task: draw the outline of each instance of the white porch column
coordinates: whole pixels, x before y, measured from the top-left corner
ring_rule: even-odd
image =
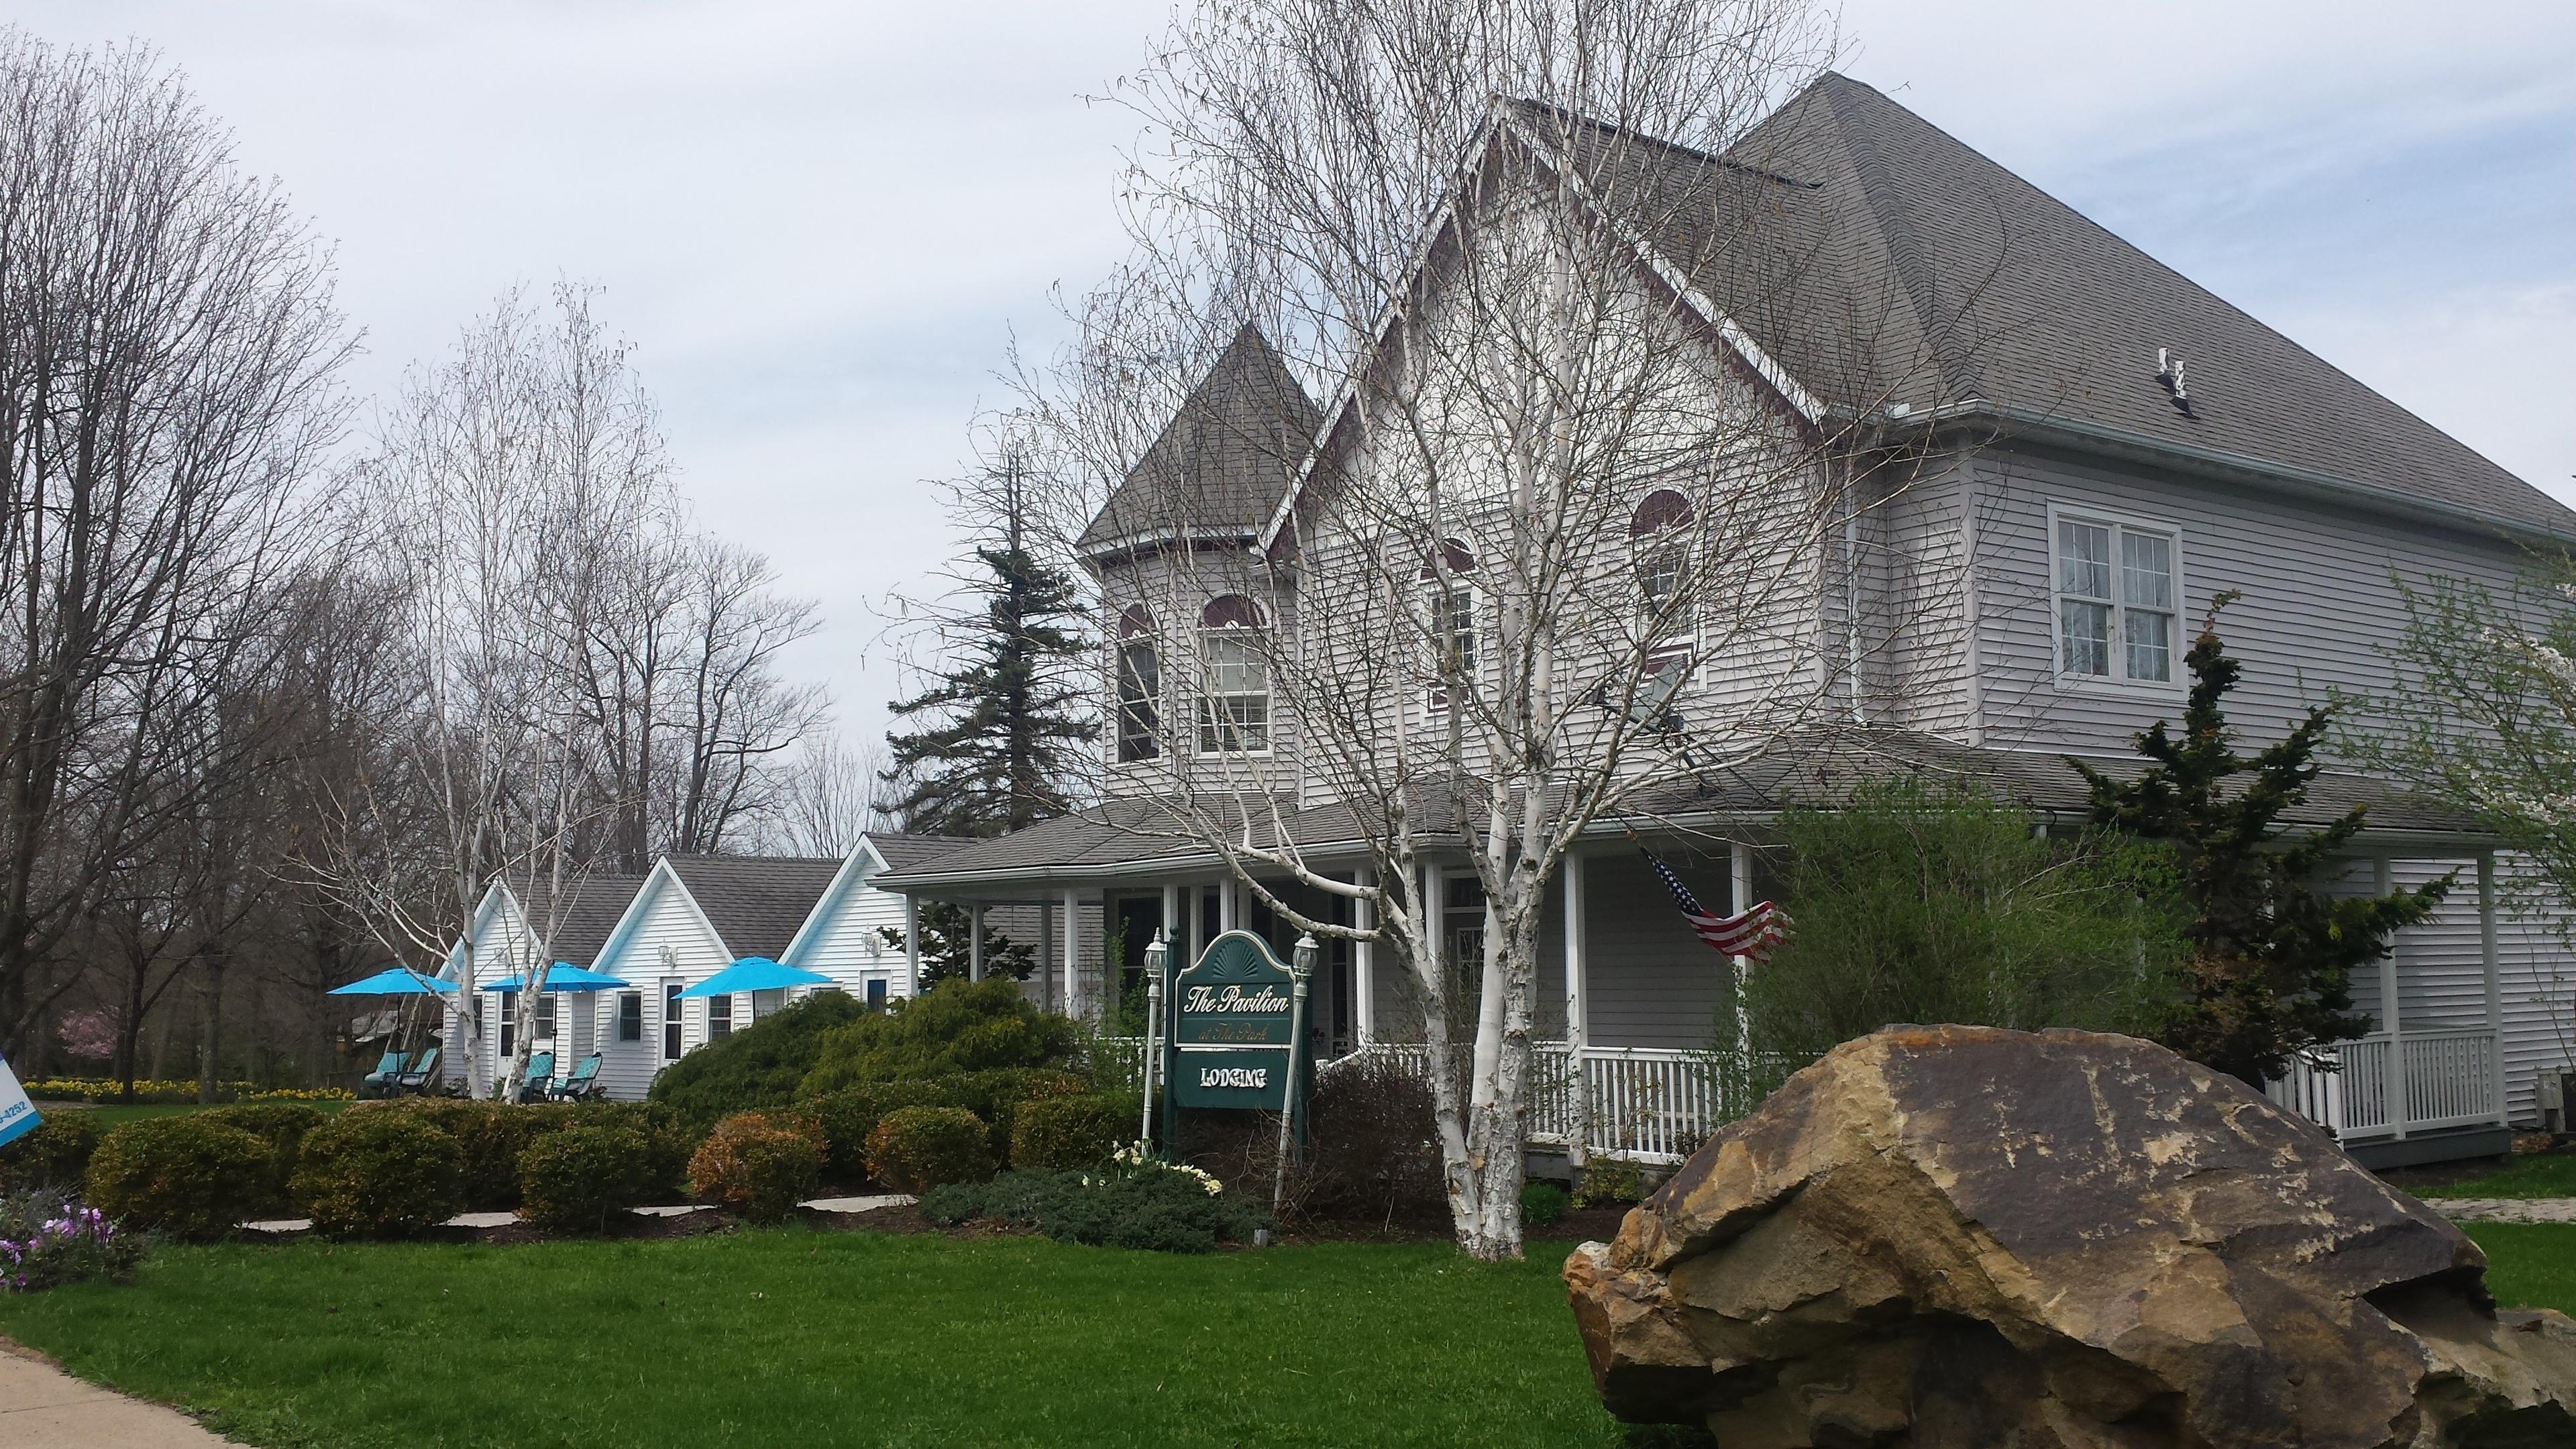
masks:
[[[2477,862],[2478,897],[2484,1000],[2488,1030],[2494,1035],[2493,1091],[2498,1125],[2509,1123],[2503,1034],[2504,1024],[2500,984],[2500,958],[2497,913],[2497,883],[2494,851],[2480,851]]]
[[[1186,901],[1185,939],[1188,945],[1188,955],[1185,964],[1194,964],[1204,952],[1207,944],[1204,938],[1204,908],[1203,887],[1194,881],[1183,890]]]
[[[2402,1029],[2397,940],[2392,938],[2389,952],[2379,963],[2382,1023],[2390,1041],[2382,1083],[2382,1113],[2396,1140],[2406,1136],[2406,1062]],[[2373,886],[2375,895],[2385,898],[2393,888],[2392,861],[2383,855],[2373,860]]]
[[[918,898],[908,893],[905,897],[905,933],[907,972],[907,997],[918,996],[920,981],[920,930]]]
[[[984,903],[976,902],[970,908],[970,981],[981,982],[984,974]]]
[[[1590,1124],[1588,1092],[1588,992],[1584,856],[1570,851],[1563,860],[1566,1003],[1566,1023],[1572,1103],[1568,1148],[1570,1163],[1579,1169],[1586,1161]]]
[[[1360,1046],[1366,1046],[1376,1040],[1374,970],[1374,943],[1365,939],[1353,942],[1353,989],[1355,997],[1354,1025]],[[1353,925],[1361,930],[1375,926],[1374,901],[1362,897],[1353,902]],[[1374,868],[1362,866],[1355,874],[1355,883],[1365,887],[1374,883]]]
[[[1167,883],[1161,889],[1160,927],[1163,939],[1172,953],[1181,952],[1184,939],[1181,929],[1180,912],[1181,888]],[[1185,966],[1192,963],[1191,959],[1185,957],[1181,962]]]
[[[1240,885],[1231,874],[1220,878],[1217,887],[1219,903],[1219,933],[1240,929],[1241,925],[1238,891]]]
[[[1079,894],[1069,888],[1062,893],[1064,920],[1063,932],[1064,988],[1063,997],[1065,1014],[1077,1017],[1081,1014],[1079,971],[1081,948]]]
[[[1727,915],[1739,915],[1752,905],[1753,879],[1752,851],[1743,842],[1731,842],[1729,848],[1730,882],[1730,902]],[[1740,1066],[1750,1062],[1750,1017],[1745,984],[1752,965],[1750,956],[1731,956],[1737,1053],[1744,1059]],[[1735,1105],[1740,1109],[1750,1107],[1748,1103]]]

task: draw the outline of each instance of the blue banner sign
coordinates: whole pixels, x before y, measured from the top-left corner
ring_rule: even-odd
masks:
[[[41,1120],[20,1083],[4,1059],[0,1059],[0,1146],[32,1130]]]

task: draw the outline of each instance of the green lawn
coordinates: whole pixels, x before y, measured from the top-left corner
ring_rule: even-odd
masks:
[[[2520,1154],[2493,1168],[2446,1182],[2422,1184],[2401,1182],[2407,1191],[2424,1198],[2498,1197],[2503,1198],[2561,1197],[2576,1196],[2576,1153]]]
[[[1475,1265],[1446,1247],[1331,1245],[1189,1257],[1078,1248],[1035,1239],[980,1240],[783,1230],[678,1240],[515,1247],[278,1245],[165,1250],[133,1289],[90,1284],[0,1300],[0,1331],[118,1389],[210,1412],[210,1426],[256,1445],[445,1449],[449,1446],[998,1445],[1623,1445],[1626,1435],[1597,1405],[1556,1273],[1566,1247],[1537,1248],[1523,1264]]]
[[[0,1330],[116,1388],[207,1412],[211,1427],[252,1444],[343,1449],[544,1449],[549,1446],[1315,1445],[1600,1446],[1681,1442],[1658,1431],[1635,1441],[1597,1407],[1555,1274],[1564,1246],[1536,1248],[1524,1264],[1474,1265],[1443,1246],[1324,1245],[1193,1258],[1077,1248],[1035,1239],[960,1240],[788,1229],[676,1240],[525,1247],[246,1245],[162,1251],[135,1288],[89,1285],[0,1299]],[[2576,1309],[2576,1227],[2476,1225],[2501,1299]]]
[[[67,1115],[75,1112],[87,1115],[104,1130],[131,1120],[191,1113],[207,1109],[196,1103],[119,1105],[115,1104],[84,1105],[75,1103],[37,1102],[36,1107],[41,1116]],[[337,1112],[349,1104],[343,1100],[325,1100],[305,1103],[327,1113]]]

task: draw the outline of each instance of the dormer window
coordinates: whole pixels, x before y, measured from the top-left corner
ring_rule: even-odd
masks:
[[[2172,684],[2180,578],[2179,530],[2172,527],[2053,506],[2050,511],[2055,592],[2058,675],[2063,683]]]
[[[1160,682],[1159,655],[1151,618],[1142,605],[1133,605],[1122,612],[1114,664],[1116,736],[1116,759],[1122,764],[1154,759],[1160,754],[1159,723]]]
[[[1270,751],[1270,682],[1264,648],[1264,623],[1257,604],[1243,595],[1224,595],[1210,601],[1202,611],[1200,638],[1200,694],[1198,704],[1198,749],[1201,754],[1262,754]]]

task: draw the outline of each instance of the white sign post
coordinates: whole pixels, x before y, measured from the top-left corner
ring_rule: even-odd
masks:
[[[34,1128],[41,1120],[19,1082],[4,1059],[0,1059],[0,1145],[4,1145]]]

